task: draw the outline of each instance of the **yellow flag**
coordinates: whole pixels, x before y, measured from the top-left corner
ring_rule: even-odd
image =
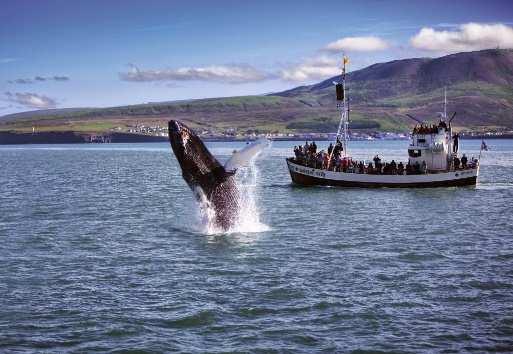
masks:
[[[349,58],[347,56],[343,56],[343,63],[344,65],[349,64]]]

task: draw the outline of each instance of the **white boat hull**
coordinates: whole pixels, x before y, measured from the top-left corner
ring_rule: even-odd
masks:
[[[393,188],[418,188],[462,186],[476,185],[479,172],[479,167],[446,172],[411,175],[393,175],[367,174],[336,172],[307,167],[294,163],[292,159],[287,159],[288,168],[293,182],[300,185],[311,186],[315,185],[372,188],[386,187]]]

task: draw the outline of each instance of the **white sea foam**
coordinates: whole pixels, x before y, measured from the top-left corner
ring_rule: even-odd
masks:
[[[496,183],[488,182],[478,182],[476,186],[476,189],[485,190],[502,190],[513,189],[513,183],[501,182],[494,182]]]
[[[258,169],[256,163],[256,155],[245,166],[238,169],[236,175],[236,183],[238,191],[238,201],[239,209],[237,210],[236,219],[232,227],[228,230],[224,230],[218,227],[215,222],[215,210],[199,187],[196,191],[198,198],[197,218],[199,221],[199,231],[208,235],[240,233],[256,233],[270,230],[270,227],[260,220],[260,211],[258,205]]]
[[[245,233],[254,232],[262,232],[270,230],[269,226],[260,221],[260,211],[258,205],[258,170],[254,160],[246,167],[240,168],[236,176],[236,181],[239,192],[239,199],[240,211],[239,209],[237,220],[229,232]]]

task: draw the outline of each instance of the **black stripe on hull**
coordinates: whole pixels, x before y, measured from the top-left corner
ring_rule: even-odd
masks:
[[[386,183],[364,182],[352,181],[334,180],[315,177],[297,173],[289,170],[293,183],[304,186],[327,186],[348,187],[371,188],[425,188],[444,187],[467,186],[477,185],[477,176],[451,180],[427,182],[409,183]]]

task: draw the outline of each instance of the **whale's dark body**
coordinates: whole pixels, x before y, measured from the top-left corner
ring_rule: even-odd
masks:
[[[189,128],[179,121],[171,120],[168,125],[169,127],[169,137],[172,148],[182,170],[182,176],[189,186],[195,193],[199,201],[200,197],[197,193],[197,189],[200,188],[215,211],[215,225],[224,230],[228,230],[235,222],[238,214],[239,207],[238,203],[239,199],[239,192],[235,181],[234,172],[228,172],[208,150],[199,137]]]

